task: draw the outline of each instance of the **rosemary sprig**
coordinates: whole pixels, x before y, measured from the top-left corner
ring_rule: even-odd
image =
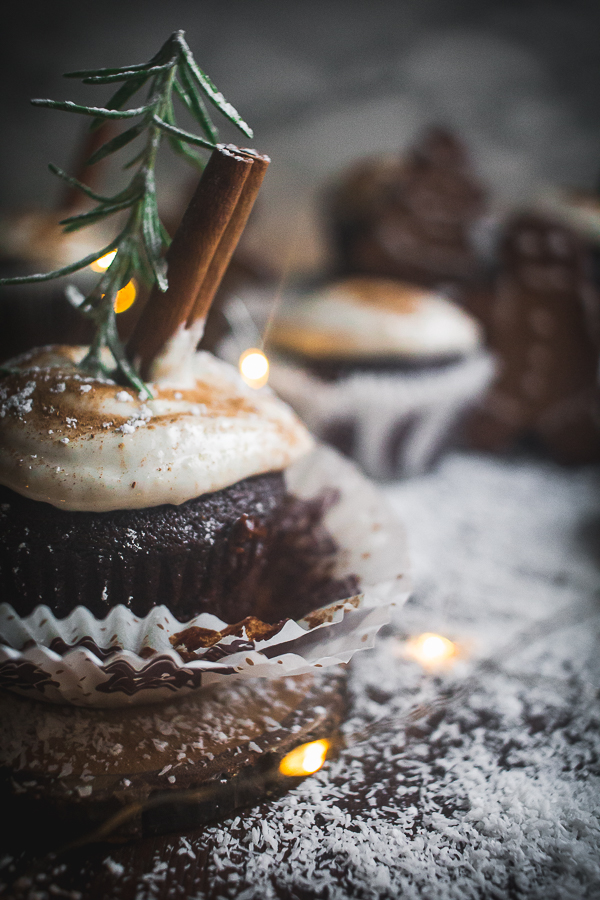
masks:
[[[33,105],[94,117],[91,128],[96,129],[106,120],[139,119],[126,130],[104,143],[87,162],[89,166],[126,147],[140,136],[145,135],[144,147],[122,168],[134,170],[128,187],[112,196],[101,196],[53,164],[50,171],[98,204],[89,211],[61,220],[65,232],[71,232],[103,220],[125,210],[130,210],[124,227],[109,245],[74,263],[52,272],[0,280],[0,286],[50,280],[71,274],[116,249],[116,254],[109,267],[77,308],[96,323],[96,334],[80,367],[92,375],[107,374],[101,356],[107,346],[115,360],[117,375],[141,392],[150,393],[131,365],[117,331],[114,304],[118,291],[135,276],[148,285],[156,282],[163,292],[168,286],[164,253],[171,241],[159,217],[156,194],[155,169],[161,139],[165,136],[173,150],[201,169],[204,161],[190,145],[213,150],[219,134],[208,113],[203,96],[245,135],[252,138],[252,131],[197,65],[185,40],[183,30],[172,34],[156,55],[146,63],[124,67],[70,72],[65,77],[81,78],[86,85],[123,82],[104,107],[85,106],[68,101],[32,100]],[[173,94],[200,126],[202,135],[193,134],[176,125]],[[134,108],[124,109],[125,104],[145,86],[147,90],[146,102]]]

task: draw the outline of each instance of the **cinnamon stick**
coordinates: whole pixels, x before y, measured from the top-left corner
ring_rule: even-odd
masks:
[[[168,342],[188,321],[218,245],[235,210],[245,182],[253,165],[252,157],[220,145],[213,152],[166,255],[169,286],[163,294],[155,284],[127,346],[128,355],[138,367],[142,378],[148,379],[152,364]]]
[[[218,245],[187,321],[188,328],[201,319],[205,319],[249,217],[270,161],[268,156],[260,155],[251,150],[239,150],[237,152],[251,159],[252,165],[236,206]]]

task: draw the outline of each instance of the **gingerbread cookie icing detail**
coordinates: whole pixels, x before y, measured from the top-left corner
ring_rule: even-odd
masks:
[[[589,311],[598,307],[598,296],[589,277],[587,255],[575,235],[561,225],[531,214],[521,214],[508,224],[502,249],[502,268],[496,286],[489,340],[500,361],[499,375],[486,401],[485,409],[478,414],[472,425],[473,443],[484,449],[496,450],[509,448],[522,437],[536,438],[558,460],[568,463],[586,462],[600,459],[600,418],[598,414],[598,350],[591,333]]]

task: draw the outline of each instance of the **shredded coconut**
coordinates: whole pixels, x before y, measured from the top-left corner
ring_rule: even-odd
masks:
[[[503,461],[455,453],[437,472],[385,488],[385,494],[407,524],[412,547],[415,593],[371,651],[355,656],[349,672],[350,712],[344,727],[346,747],[320,771],[286,794],[207,828],[165,838],[135,873],[118,860],[131,860],[131,850],[115,848],[105,865],[114,881],[106,896],[122,896],[115,884],[128,872],[127,894],[140,900],[153,900],[167,883],[169,900],[209,896],[237,900],[275,900],[279,897],[380,900],[392,897],[445,900],[576,900],[600,897],[600,659],[597,651],[598,611],[597,534],[590,525],[600,520],[596,470],[569,470],[530,460]],[[404,655],[405,639],[429,630],[454,639],[462,654],[452,668],[430,674]],[[228,735],[228,707],[222,705],[214,713],[224,734]],[[165,725],[165,741],[182,740],[174,733]],[[191,751],[197,742],[187,734]]]
[[[104,864],[109,870],[112,874],[119,877],[123,875],[125,870],[123,865],[113,860],[113,859],[109,857],[104,860]]]
[[[543,900],[591,896],[600,883],[600,703],[596,688],[600,673],[593,625],[599,614],[591,601],[597,588],[597,569],[578,538],[582,522],[597,519],[600,510],[593,471],[569,472],[550,465],[509,463],[455,454],[438,473],[388,488],[387,495],[407,523],[412,544],[416,586],[415,596],[374,650],[355,657],[351,670],[352,711],[345,730],[349,746],[340,756],[289,794],[215,826],[172,841],[175,851],[208,859],[208,880],[217,896],[254,900],[284,896],[325,896],[329,898],[437,897],[441,900],[518,896]],[[405,635],[436,631],[470,648],[452,670],[431,676],[401,654]],[[421,706],[422,714],[411,720],[407,713]]]

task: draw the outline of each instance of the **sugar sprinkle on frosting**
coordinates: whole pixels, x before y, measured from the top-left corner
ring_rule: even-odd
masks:
[[[66,509],[96,511],[179,503],[225,487],[250,476],[283,469],[313,446],[311,437],[296,415],[268,389],[257,392],[246,386],[234,368],[207,353],[197,353],[180,386],[170,371],[168,383],[157,380],[152,386],[152,400],[105,378],[92,379],[79,371],[76,366],[85,349],[57,346],[31,351],[10,363],[17,371],[0,380],[0,482],[22,494]],[[25,469],[23,459],[32,456],[34,463]],[[135,480],[136,492],[129,490]]]

